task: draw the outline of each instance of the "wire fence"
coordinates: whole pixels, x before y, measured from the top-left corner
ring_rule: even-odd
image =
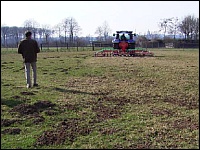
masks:
[[[80,43],[77,42],[77,43],[70,44],[66,43],[67,44],[53,43],[50,44],[46,43],[42,43],[39,45],[42,52],[43,51],[82,51],[89,50],[93,51],[102,49],[103,48],[112,48],[112,43],[108,43],[94,42],[89,45],[84,45]],[[178,48],[182,49],[191,48],[199,48],[199,43],[195,42],[191,43],[187,42],[169,42],[165,43],[161,42],[151,42],[147,41],[149,42],[142,42],[138,44],[136,44],[136,47],[149,48]],[[0,47],[3,48],[9,48],[13,49],[17,48],[17,45],[15,44],[7,46],[6,47],[2,46]]]

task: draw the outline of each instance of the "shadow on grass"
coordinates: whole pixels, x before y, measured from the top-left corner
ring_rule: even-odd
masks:
[[[152,56],[155,57],[167,57],[165,56]]]
[[[22,101],[18,100],[10,100],[12,99],[9,100],[5,99],[1,99],[1,105],[5,105],[9,107],[13,107],[22,103],[24,103]]]
[[[76,94],[84,94],[95,95],[99,95],[99,93],[91,93],[93,92],[89,93],[91,92],[86,92],[74,90],[70,90],[61,88],[56,88],[58,87],[54,88],[54,90],[61,92],[71,93]]]

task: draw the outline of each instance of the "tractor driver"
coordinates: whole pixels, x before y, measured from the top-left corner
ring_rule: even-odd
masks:
[[[126,40],[126,38],[124,34],[121,36],[121,40],[124,40],[122,41]]]

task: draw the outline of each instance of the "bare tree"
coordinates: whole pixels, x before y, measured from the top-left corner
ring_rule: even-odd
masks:
[[[103,30],[101,26],[97,27],[97,28],[95,32],[96,35],[97,33],[98,37],[98,41],[102,41],[103,39]]]
[[[180,20],[176,17],[177,18],[172,17],[174,18],[170,18],[172,19],[169,25],[169,33],[172,34],[173,34],[175,40],[176,37],[175,37],[177,33],[178,29],[177,31],[178,27],[178,20]]]
[[[49,43],[49,38],[52,33],[50,25],[46,24],[45,24],[43,25],[42,26],[42,30],[45,37],[45,42],[48,43]]]
[[[53,30],[55,34],[58,34],[58,38],[59,38],[61,44],[61,26],[63,26],[59,23],[53,27]]]
[[[81,29],[79,25],[78,26],[78,22],[72,17],[71,17],[64,19],[62,23],[62,25],[61,25],[65,35],[65,44],[66,42],[66,35],[68,32],[69,36],[69,42],[74,42],[74,36],[78,34]]]
[[[3,43],[3,44],[6,48],[7,44],[7,37],[9,33],[9,29],[10,29],[8,26],[4,25],[2,26],[1,27],[1,37],[2,37],[4,42]]]
[[[39,23],[38,23],[33,19],[27,19],[29,20],[25,20],[24,23],[24,28],[27,30],[29,30],[33,32],[34,38],[35,39],[37,31],[38,26],[39,28]]]
[[[164,38],[165,40],[165,36],[169,26],[169,24],[173,23],[172,22],[172,18],[166,18],[168,19],[163,19],[161,20],[163,21],[159,22],[160,31],[163,31],[164,33]]]
[[[64,19],[61,24],[61,28],[63,32],[64,30],[65,43],[66,44],[67,43],[66,40],[67,42],[66,38],[68,37],[66,37],[68,29],[68,25],[69,23],[68,19]]]
[[[44,36],[44,32],[45,32],[43,28],[38,28],[38,32],[40,41],[41,42],[43,37],[46,37]]]
[[[183,19],[179,25],[179,28],[180,32],[184,34],[185,35],[185,39],[192,39],[193,37],[194,32],[196,27],[195,28],[196,24],[196,18],[193,16],[189,15],[187,16]]]
[[[68,23],[69,27],[68,25],[69,32],[68,30],[69,34],[69,38],[70,42],[74,42],[74,37],[76,37],[81,29],[80,26],[79,26],[77,21],[72,17],[70,18],[68,18],[69,25]]]
[[[111,29],[110,29],[108,24],[107,21],[104,21],[102,26],[97,27],[97,30],[96,28],[95,34],[99,35],[98,36],[99,41],[104,41],[102,40],[107,41],[109,36],[109,35],[111,31]]]
[[[15,26],[11,27],[10,28],[10,34],[13,38],[15,44],[16,43],[18,45],[20,34],[20,32],[19,27]]]
[[[199,18],[196,18],[195,21],[194,34],[194,39],[197,40],[199,39]]]
[[[107,22],[108,21],[104,21],[103,26],[102,25],[103,32],[104,40],[107,41],[107,39],[111,31],[111,30]]]

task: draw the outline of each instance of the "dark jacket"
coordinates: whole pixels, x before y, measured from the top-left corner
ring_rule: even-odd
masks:
[[[37,60],[37,53],[41,52],[40,51],[37,41],[32,39],[27,38],[22,40],[21,40],[18,47],[18,52],[20,55],[21,53],[25,63],[27,63],[36,62]]]

